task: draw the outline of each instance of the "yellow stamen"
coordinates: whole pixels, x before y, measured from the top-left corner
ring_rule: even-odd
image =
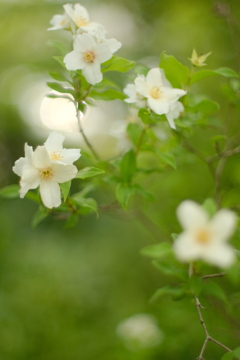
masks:
[[[62,156],[60,151],[56,151],[52,153],[51,156],[50,155],[52,161],[56,160],[57,161],[61,161],[63,158],[63,156]]]
[[[60,23],[61,26],[62,24],[62,26],[66,23],[67,19],[63,19]]]
[[[196,239],[198,243],[205,244],[209,243],[211,238],[211,234],[209,230],[207,229],[198,229],[196,233]]]
[[[84,57],[84,61],[88,63],[93,63],[95,58],[95,55],[92,51],[88,51],[84,53],[83,56]]]
[[[161,95],[161,91],[159,87],[155,86],[151,88],[150,92],[150,96],[154,99],[159,99]]]
[[[47,181],[52,179],[53,175],[52,169],[50,168],[42,168],[44,169],[40,169],[40,176],[41,180]]]
[[[76,25],[79,27],[85,26],[89,24],[89,21],[88,20],[81,17],[79,17],[79,18],[75,20]]]

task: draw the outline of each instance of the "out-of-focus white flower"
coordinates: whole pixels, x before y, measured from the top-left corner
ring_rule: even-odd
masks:
[[[231,236],[235,229],[236,225],[236,216],[232,211],[225,209],[219,210],[211,220],[208,215],[201,206],[194,202],[189,200],[186,200],[180,204],[177,210],[177,216],[184,230],[177,238],[174,244],[174,251],[178,259],[186,262],[201,259],[211,264],[221,267],[229,267],[235,260],[235,256],[234,249],[226,243],[227,239]]]
[[[129,137],[128,138],[128,134],[126,130],[128,124],[126,121],[122,120],[116,120],[109,129],[109,135],[115,138],[116,140],[116,145],[117,149],[120,153],[124,152],[128,150],[132,147],[132,144]]]
[[[57,132],[53,131],[54,132],[51,132],[48,138],[44,144],[47,150],[51,161],[55,163],[63,164],[68,165],[72,165],[75,161],[79,159],[81,155],[80,153],[80,149],[64,149],[63,146],[63,142],[65,138],[63,135]]]
[[[182,96],[187,92],[181,89],[176,89],[165,85],[162,71],[158,68],[153,68],[147,74],[146,78],[142,77],[138,77],[135,79],[136,91],[143,96],[147,98],[147,102],[149,107],[158,115],[167,114],[171,110],[171,106]]]
[[[206,60],[208,56],[210,56],[212,52],[210,52],[206,54],[198,55],[195,49],[193,49],[192,56],[192,57],[188,59],[192,62],[192,64],[198,67],[201,67],[206,65],[205,63],[205,59]]]
[[[63,6],[66,13],[76,26],[81,32],[88,32],[93,29],[100,25],[99,24],[95,22],[91,22],[90,19],[88,12],[85,7],[79,4],[73,4],[75,5],[70,4],[66,4]]]
[[[179,101],[177,101],[170,106],[170,110],[169,111],[166,115],[168,122],[171,128],[176,129],[175,122],[174,124],[174,119],[177,119],[179,117],[180,113],[184,111],[184,107],[182,103]]]
[[[108,45],[109,49],[112,53],[114,53],[121,48],[122,44],[120,42],[113,38],[107,39],[106,36],[106,31],[102,25],[100,25],[89,31],[89,34],[93,36],[97,43],[103,43]]]
[[[71,27],[70,22],[71,21],[69,16],[68,16],[66,12],[62,15],[54,15],[50,22],[50,24],[53,26],[50,28],[47,29],[49,30],[54,30],[67,29]]]
[[[145,97],[136,91],[136,85],[134,84],[128,84],[123,90],[123,92],[129,97],[123,101],[126,101],[124,102],[135,104],[137,107],[142,108],[146,107],[147,103]],[[137,79],[139,78],[145,80],[145,79],[144,75],[138,75]]]
[[[13,170],[15,173],[21,177],[20,184],[20,197],[23,198],[30,189],[35,189],[40,185],[40,195],[45,206],[49,208],[58,207],[61,203],[61,192],[58,183],[63,183],[72,179],[76,176],[78,169],[73,165],[64,165],[66,164],[55,159],[51,160],[49,153],[46,146],[40,146],[33,152],[32,148],[26,144],[25,147],[25,157],[16,161]],[[48,138],[48,148],[51,147],[51,135],[49,140]],[[65,159],[70,162],[74,160],[66,156]],[[70,155],[65,153],[63,148],[64,155]],[[56,138],[54,134],[55,140],[55,146],[56,144]]]
[[[119,337],[123,340],[127,348],[134,351],[140,349],[151,348],[157,346],[161,343],[163,339],[163,335],[162,331],[158,327],[156,318],[149,314],[137,314],[128,318],[120,323],[117,327],[116,332]]]
[[[65,62],[67,70],[77,70],[81,69],[83,75],[89,83],[94,85],[102,80],[103,76],[101,72],[100,64],[108,60],[112,57],[112,53],[109,49],[108,45],[103,43],[98,44],[95,39],[91,35],[87,34],[81,34],[76,37],[74,43],[74,50],[66,55],[63,61]]]

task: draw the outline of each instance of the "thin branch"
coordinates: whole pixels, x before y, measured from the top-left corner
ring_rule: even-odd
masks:
[[[100,159],[97,153],[91,144],[86,136],[82,127],[80,116],[80,111],[78,109],[79,102],[76,102],[76,115],[78,123],[79,130],[82,135],[85,142],[88,147],[89,148],[96,159],[97,160],[99,161]]]
[[[207,158],[206,159],[207,162],[210,163],[214,162],[218,160],[220,159],[218,158],[226,158],[234,155],[240,153],[240,146],[238,146],[230,150],[227,150],[227,151],[216,154]]]
[[[184,145],[185,149],[194,154],[201,160],[206,164],[208,165],[209,170],[213,177],[215,177],[215,171],[212,165],[202,153],[193,147],[185,140],[183,142],[183,147]]]
[[[212,278],[221,277],[222,277],[226,275],[226,273],[224,272],[216,274],[214,274],[206,275],[201,278],[204,280]]]
[[[145,125],[141,133],[136,147],[135,152],[136,156],[138,154],[141,148],[142,143],[146,132],[149,126],[147,125]]]
[[[211,341],[215,343],[219,346],[226,350],[226,351],[230,352],[233,351],[220,342],[210,336],[209,334],[204,320],[203,317],[201,309],[203,309],[203,307],[197,297],[195,297],[195,302],[197,309],[200,321],[206,336],[204,341],[199,357],[198,356],[197,360],[204,360],[203,356],[208,342]]]

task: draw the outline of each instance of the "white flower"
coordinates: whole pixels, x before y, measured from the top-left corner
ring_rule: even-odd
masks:
[[[236,216],[232,211],[225,209],[219,210],[211,220],[208,215],[201,206],[194,202],[189,200],[186,200],[180,204],[177,210],[177,216],[184,230],[175,241],[174,246],[174,250],[177,258],[182,261],[187,261],[185,262],[201,259],[211,264],[221,267],[229,267],[235,260],[235,256],[234,249],[226,243],[227,239],[232,235],[236,226]]]
[[[123,90],[123,92],[129,97],[123,101],[130,103],[134,103],[137,107],[142,108],[146,107],[147,101],[146,103],[145,97],[136,91],[136,85],[134,84],[128,84]],[[137,75],[139,76],[135,79],[141,79],[145,80],[145,77],[142,75]]]
[[[163,336],[162,332],[157,325],[157,321],[155,317],[149,314],[137,314],[121,322],[118,326],[116,330],[117,335],[124,340],[126,346],[131,350],[137,350],[143,348],[150,348],[154,347],[158,345],[162,342]]]
[[[69,16],[65,13],[62,15],[54,15],[50,22],[50,24],[53,26],[50,28],[47,29],[49,30],[55,30],[66,29],[70,28],[70,20]]]
[[[95,40],[92,35],[86,34],[82,34],[77,36],[74,42],[74,50],[65,56],[64,61],[68,70],[77,70],[81,69],[84,76],[89,83],[94,85],[102,80],[103,76],[102,76],[100,64],[108,60],[112,57],[112,53],[109,49],[108,45],[103,43],[97,44]]]
[[[101,43],[107,44],[112,54],[114,53],[121,48],[122,44],[120,42],[113,38],[107,39],[106,36],[106,32],[103,26],[101,25],[98,26],[88,32],[91,36],[92,35],[98,44]]]
[[[76,176],[78,169],[71,163],[81,156],[78,151],[78,155],[74,148],[73,152],[69,152],[65,149],[61,149],[63,138],[56,133],[52,133],[46,142],[46,146],[38,146],[34,153],[32,148],[25,143],[25,156],[16,161],[13,170],[15,173],[21,177],[20,184],[21,187],[20,192],[20,196],[22,199],[30,189],[35,189],[40,185],[40,195],[45,206],[49,208],[58,207],[61,203],[61,193],[58,183],[63,183],[72,179]],[[59,150],[59,155],[62,156],[60,161],[57,155]]]
[[[184,111],[184,107],[181,102],[178,101],[170,105],[170,109],[168,113],[166,115],[168,122],[171,128],[176,129],[175,122],[174,124],[174,119],[177,119],[179,117],[180,113]]]
[[[69,17],[79,29],[83,32],[87,32],[100,25],[98,23],[92,22],[90,20],[88,12],[85,7],[79,4],[71,5],[73,4],[67,4],[63,6],[66,13]]]
[[[166,82],[164,78],[163,74],[159,68],[153,68],[147,73],[146,79],[143,77],[138,77],[135,79],[136,89],[137,92],[147,98],[147,102],[149,107],[158,115],[167,114],[171,110],[171,106],[182,96],[186,94],[186,91],[179,89],[175,89],[170,86],[167,86]]]
[[[81,155],[80,153],[80,149],[64,149],[63,146],[63,142],[65,138],[64,136],[57,132],[53,131],[54,132],[51,132],[48,138],[44,144],[46,148],[49,155],[51,161],[55,163],[63,164],[68,165],[72,165],[75,161],[79,159]]]

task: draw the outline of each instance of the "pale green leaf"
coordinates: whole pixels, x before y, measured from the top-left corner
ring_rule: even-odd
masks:
[[[130,197],[134,194],[135,190],[133,186],[120,183],[119,183],[116,189],[116,197],[118,201],[126,211],[127,208],[127,205]]]
[[[102,69],[100,70],[104,73],[105,72],[111,71],[126,72],[130,70],[135,64],[135,62],[120,57],[114,56],[111,59],[102,64]]]
[[[141,254],[152,258],[159,259],[166,256],[170,254],[172,254],[172,248],[171,244],[164,242],[161,243],[147,246],[140,250],[140,252]]]
[[[19,198],[20,195],[19,194],[20,186],[18,185],[11,185],[4,187],[0,189],[0,197],[10,199]]]
[[[189,76],[189,69],[178,61],[177,59],[172,56],[167,55],[164,51],[161,55],[159,67],[163,69],[166,77],[171,83],[173,87],[178,88],[183,88],[187,83]]]
[[[81,170],[77,173],[76,178],[83,179],[89,178],[98,175],[105,173],[105,171],[99,168],[93,167],[87,167]]]

